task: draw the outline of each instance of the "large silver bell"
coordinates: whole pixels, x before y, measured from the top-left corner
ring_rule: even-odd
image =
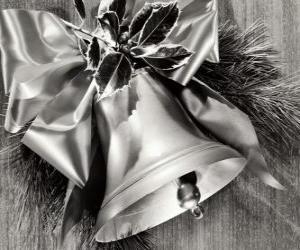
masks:
[[[171,93],[158,80],[153,78],[148,72],[143,71],[133,77],[129,87],[125,87],[117,92],[100,99],[95,106],[101,143],[107,166],[106,187],[105,197],[97,219],[97,229],[96,240],[102,242],[114,241],[143,231],[166,221],[186,211],[189,207],[180,206],[177,195],[179,185],[178,180],[183,176],[194,171],[196,178],[195,186],[202,192],[197,201],[201,202],[209,197],[225,186],[237,176],[244,167],[245,159],[236,151],[229,147],[210,139],[201,132],[191,120],[181,105]]]

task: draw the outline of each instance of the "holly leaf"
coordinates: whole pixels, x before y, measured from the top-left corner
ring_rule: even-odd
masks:
[[[154,6],[152,12],[150,16],[145,23],[139,37],[138,45],[151,45],[159,43],[166,39],[167,37],[175,26],[177,21],[179,17],[179,10],[177,2],[171,2],[166,4],[160,3],[158,8],[157,3],[152,6]]]
[[[143,7],[133,18],[129,28],[129,37],[134,40],[136,40],[137,39],[140,32],[145,24],[145,23],[151,15],[155,6],[154,4],[146,3]],[[158,6],[157,3],[156,6]]]
[[[90,43],[90,41],[86,39],[79,39],[78,44],[79,50],[81,54],[85,57],[87,56],[88,47]]]
[[[103,59],[99,67],[96,75],[98,84],[99,84],[101,89],[105,87],[104,94],[103,92],[102,98],[111,94],[116,90],[121,88],[124,86],[128,85],[129,81],[131,77],[132,70],[130,62],[124,54],[117,52],[113,52],[106,55]]]
[[[166,44],[158,46],[136,47],[131,49],[131,53],[134,58],[142,59],[151,67],[157,70],[174,70],[179,68],[185,65],[189,60],[193,53],[184,47],[180,45]]]
[[[91,42],[88,47],[87,54],[87,70],[96,70],[98,67],[100,60],[101,55],[100,46],[97,38],[95,37],[94,36]]]
[[[120,22],[120,24],[123,19],[125,13],[126,7],[126,0],[102,0],[99,5],[98,12],[98,16],[100,16],[104,13],[108,11],[111,11],[116,12],[117,15],[119,19]]]
[[[114,46],[116,45],[118,39],[119,31],[120,33],[119,19],[115,11],[107,11],[99,17],[98,16],[98,20],[100,24],[105,35],[105,40],[109,42]]]
[[[86,18],[85,5],[83,1],[84,0],[73,0],[74,4],[75,7],[78,13],[82,20],[84,20]]]

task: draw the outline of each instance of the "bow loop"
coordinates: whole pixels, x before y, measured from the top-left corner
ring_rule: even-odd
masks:
[[[75,75],[80,71],[80,67],[85,63],[79,52],[77,44],[77,39],[73,32],[68,28],[56,17],[52,14],[41,11],[13,10],[5,10],[0,12],[0,46],[4,85],[4,89],[7,94],[10,93],[8,107],[5,122],[5,127],[7,131],[14,133],[18,132],[27,123],[34,118],[45,105],[66,86]]]

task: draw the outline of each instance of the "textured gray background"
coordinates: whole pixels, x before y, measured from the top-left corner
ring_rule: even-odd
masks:
[[[189,214],[185,214],[151,230],[157,249],[189,249],[193,250],[200,249],[236,249],[240,250],[245,249],[253,250],[268,249],[300,249],[300,212],[299,208],[300,178],[299,162],[296,158],[293,166],[286,166],[273,171],[274,175],[286,184],[289,190],[285,192],[275,191],[263,185],[253,177],[245,173],[224,189],[205,203],[207,212],[204,219],[200,221],[193,220]],[[256,19],[261,18],[269,29],[269,35],[276,48],[281,51],[281,57],[286,63],[285,72],[290,73],[300,70],[300,0],[220,0],[220,21],[223,22],[228,19],[238,24],[242,30],[250,26]],[[49,236],[26,229],[15,233],[15,226],[13,222],[16,217],[13,207],[15,194],[14,189],[14,181],[5,176],[4,170],[0,166],[0,250],[27,249],[56,249],[56,242]],[[71,0],[0,0],[0,9],[11,8],[18,8],[47,10],[71,21],[76,21]],[[96,6],[97,0],[87,0],[89,8]],[[38,219],[32,223],[39,223]],[[74,245],[69,249],[76,249]]]

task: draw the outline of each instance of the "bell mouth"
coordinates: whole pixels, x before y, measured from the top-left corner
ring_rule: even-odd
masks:
[[[178,185],[176,181],[178,178],[195,170],[197,177],[197,185],[201,193],[201,202],[205,200],[217,192],[232,181],[243,169],[246,163],[246,159],[233,149],[224,145],[218,143],[214,143],[207,147],[203,148],[203,145],[194,147],[169,161],[162,164],[158,165],[145,175],[128,185],[123,186],[118,192],[111,195],[105,200],[98,216],[96,226],[98,230],[95,239],[99,242],[109,242],[119,240],[141,232],[156,226],[173,218],[187,210],[180,207],[177,198]]]

